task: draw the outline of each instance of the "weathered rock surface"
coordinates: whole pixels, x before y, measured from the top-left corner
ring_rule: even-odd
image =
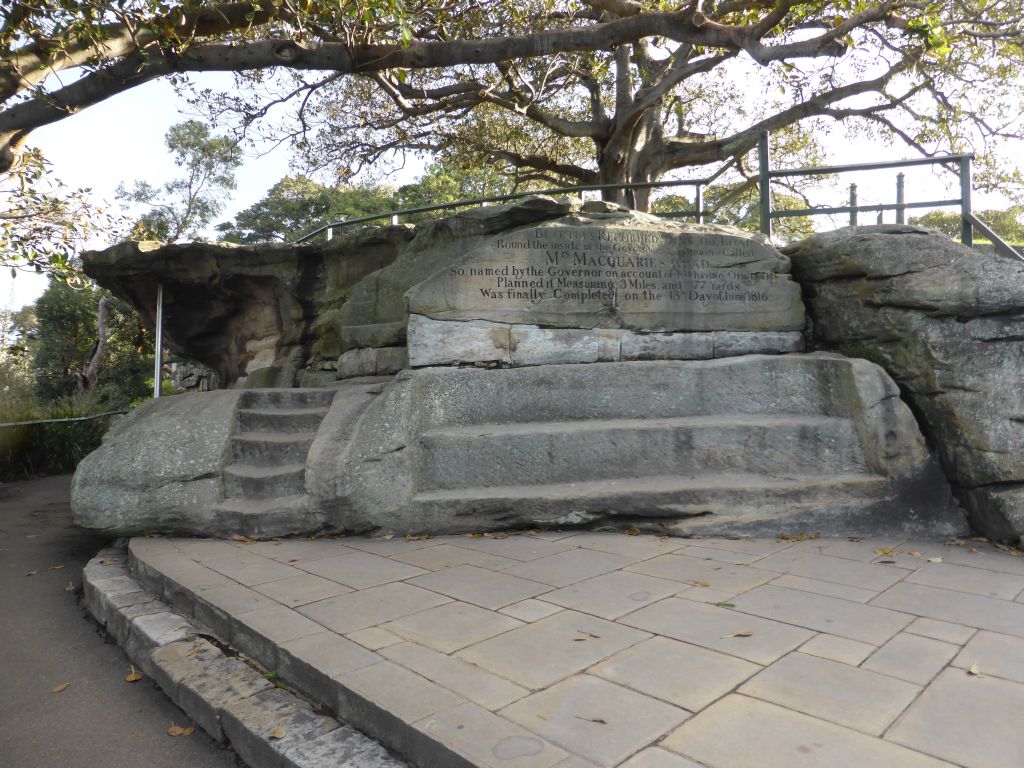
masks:
[[[831,354],[739,357],[716,361],[603,363],[498,369],[425,368],[401,373],[355,422],[350,416],[326,420],[312,451],[306,486],[313,506],[332,529],[405,533],[478,531],[505,527],[588,524],[612,521],[680,534],[774,535],[783,532],[818,531],[828,534],[952,534],[966,531],[965,523],[893,382],[876,365]]]
[[[796,276],[803,285],[818,344],[850,355],[866,357],[884,366],[899,384],[939,456],[951,484],[977,530],[995,539],[1018,540],[1024,529],[1024,264],[961,246],[936,232],[914,227],[893,225],[844,229],[815,236],[788,249]]]
[[[462,258],[448,261],[442,268],[408,292],[409,312],[437,320],[458,321],[479,320],[560,328],[620,328],[649,332],[698,331],[797,331],[803,328],[804,316],[799,287],[789,278],[789,261],[757,235],[731,227],[682,223],[630,211],[570,214],[548,222],[520,228],[481,241]]]
[[[154,242],[130,242],[82,255],[86,273],[136,307],[152,326],[154,320],[157,284],[164,284],[164,335],[173,349],[216,370],[221,386],[282,387],[325,383],[336,378],[339,358],[349,350],[404,347],[407,318],[404,295],[408,289],[493,234],[580,210],[580,202],[537,196],[510,205],[482,207],[420,224],[372,228],[321,244],[240,246],[223,243],[162,244]],[[369,367],[378,372],[394,368],[403,355],[392,350],[354,367],[345,365],[349,375],[364,375]]]

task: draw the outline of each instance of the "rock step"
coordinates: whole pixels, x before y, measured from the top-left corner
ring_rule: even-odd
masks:
[[[266,537],[286,535],[297,530],[310,531],[317,528],[319,522],[315,514],[311,513],[306,495],[293,495],[279,498],[261,500],[241,499],[227,499],[215,506],[213,511],[226,525],[230,524],[232,529],[252,537]]]
[[[809,415],[728,414],[722,415],[640,419],[620,419],[437,427],[424,432],[419,439],[415,479],[417,490],[428,491],[475,487],[545,485],[612,478],[637,478],[731,472],[766,474],[866,473],[867,469],[853,421],[849,419]]]
[[[250,432],[234,435],[231,440],[232,454],[235,463],[259,466],[268,466],[292,464],[304,464],[314,437],[315,432],[286,433],[264,432]]]
[[[256,409],[261,408],[301,408],[324,407],[329,406],[337,392],[337,388],[293,388],[289,389],[255,389],[247,391],[242,404],[244,408]]]
[[[240,409],[238,413],[240,430],[244,433],[249,432],[267,431],[278,432],[307,432],[316,430],[329,410],[325,407],[311,407],[309,408],[256,408]]]
[[[224,469],[224,482],[225,494],[230,498],[241,498],[253,500],[263,500],[304,494],[305,490],[304,481],[305,465],[300,463],[283,465],[265,466],[242,464],[231,464]]]
[[[584,524],[611,518],[648,523],[647,527],[662,527],[662,522],[675,533],[686,534],[690,525],[740,533],[747,535],[774,535],[800,523],[829,519],[854,507],[864,507],[866,500],[885,500],[891,487],[883,476],[859,473],[827,474],[796,474],[782,477],[750,473],[711,473],[703,475],[650,477],[536,485],[469,488],[420,492],[412,500],[421,520],[444,519],[450,521],[450,532],[463,532],[459,518],[466,518],[465,531],[471,530],[481,515],[491,515],[509,527]],[[858,519],[842,520],[842,524],[857,530]]]

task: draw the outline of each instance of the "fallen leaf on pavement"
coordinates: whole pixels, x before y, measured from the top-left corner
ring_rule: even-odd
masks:
[[[25,577],[29,577],[34,576],[38,574],[38,570],[33,570],[29,571],[24,574]]]
[[[700,587],[702,588],[711,587],[711,583],[705,581],[695,580],[691,580],[684,583],[690,584],[695,587]]]
[[[863,541],[863,537],[853,536],[849,536],[851,537],[847,537],[849,541],[854,542],[859,542]]]
[[[134,683],[139,681],[142,679],[142,675],[136,671],[133,665],[130,665],[130,673],[125,677],[125,681],[130,683]]]
[[[975,548],[972,547],[968,549],[968,550],[970,554],[979,554],[979,551]]]
[[[748,631],[740,631],[728,635],[722,636],[721,639],[725,639],[737,637],[741,637],[743,638],[747,637],[751,637],[753,633]]]
[[[639,528],[633,527],[634,528],[629,528],[626,532],[627,535],[632,536],[638,536],[642,533]]]
[[[968,674],[972,676],[981,677],[985,676],[980,672],[979,664],[975,661],[968,670]]]
[[[589,722],[600,724],[607,725],[607,721],[601,718],[597,717],[583,717],[577,715],[576,718]]]
[[[404,540],[409,542],[418,541],[424,541],[429,539],[431,537],[428,535],[413,535],[409,534],[404,537]]]
[[[37,538],[42,535],[38,533],[33,533],[35,534],[28,534],[27,533],[26,538],[32,539]]]
[[[195,730],[196,726],[193,724],[188,727],[183,729],[181,735],[184,736],[189,736],[193,734]]]
[[[943,562],[943,558],[941,557],[930,557],[932,558],[927,558],[927,561],[933,563],[939,563]]]
[[[64,591],[69,593],[75,591],[75,586],[73,580],[69,580],[68,584],[64,586]]]
[[[58,565],[48,566],[48,570],[59,570],[64,568],[65,567],[62,563]]]
[[[735,608],[735,604],[728,602],[719,602],[714,604],[715,606],[724,608],[728,608],[730,609]]]
[[[271,731],[268,735],[268,739],[280,739],[284,738],[286,734],[286,730],[283,725],[279,725]]]
[[[100,561],[100,565],[112,565],[120,563],[120,558],[107,558]]]
[[[237,534],[232,536],[229,538],[233,541],[244,543],[251,543],[253,539],[243,535]]]
[[[184,732],[184,730],[182,727],[178,726],[172,722],[171,726],[167,729],[166,733],[170,736],[175,737],[181,736]]]
[[[897,553],[892,549],[887,547],[880,547],[875,549],[875,554],[881,556],[892,556]]]
[[[51,689],[51,693],[56,694],[62,693],[65,690],[70,686],[70,683],[66,682],[58,685]]]

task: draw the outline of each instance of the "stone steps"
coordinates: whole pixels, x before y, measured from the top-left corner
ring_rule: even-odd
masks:
[[[305,465],[300,463],[275,466],[258,466],[243,464],[232,464],[225,468],[224,473],[225,493],[227,497],[268,498],[279,496],[301,495],[304,491],[304,482]]]
[[[687,476],[672,475],[594,480],[581,482],[481,487],[425,491],[413,495],[412,503],[424,520],[440,515],[467,520],[466,530],[472,530],[472,521],[484,515],[506,520],[510,526],[574,525],[619,519],[650,528],[663,518],[665,531],[684,535],[701,533],[703,528],[742,535],[776,535],[780,520],[788,523],[806,513],[810,522],[863,505],[864,498],[885,498],[888,479],[868,473],[798,474],[783,476],[737,472],[721,472]],[[857,530],[858,519],[850,519],[851,530]]]
[[[315,431],[328,411],[327,407],[295,408],[264,408],[241,409],[238,414],[240,429],[246,431]]]
[[[247,391],[241,401],[235,430],[230,441],[231,462],[223,471],[224,500],[216,508],[217,514],[251,536],[268,536],[316,528],[315,516],[310,511],[305,488],[306,460],[318,427],[327,414],[337,389],[268,389]]]
[[[482,486],[531,486],[625,478],[640,478],[664,476],[695,476],[702,473],[804,474],[867,473],[867,468],[852,420],[819,415],[787,414],[728,414],[658,418],[464,425],[435,427],[420,434],[414,478],[419,492]]]

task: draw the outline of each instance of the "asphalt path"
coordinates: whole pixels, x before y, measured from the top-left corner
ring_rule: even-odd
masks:
[[[0,768],[236,768],[240,763],[234,752],[219,746],[198,729],[189,736],[170,737],[166,731],[172,723],[186,727],[192,723],[149,679],[126,683],[130,662],[118,645],[109,643],[80,603],[83,565],[108,542],[106,537],[73,525],[69,505],[70,475],[0,485],[0,739]],[[52,691],[65,683],[67,687],[56,694]]]

